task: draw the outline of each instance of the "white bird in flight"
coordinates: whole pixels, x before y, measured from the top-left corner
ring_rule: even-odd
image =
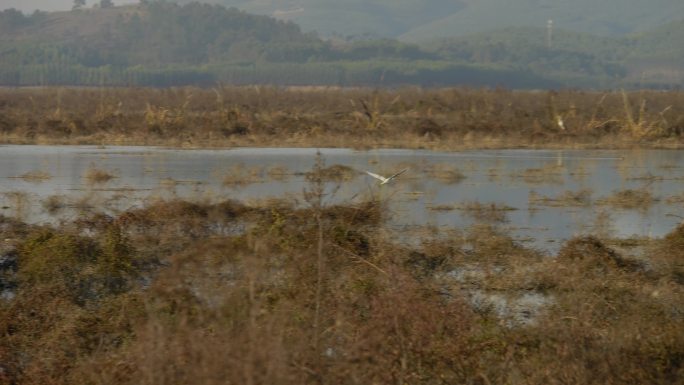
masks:
[[[387,178],[369,171],[366,171],[367,174],[381,181],[380,185],[383,185],[388,183],[395,178],[409,169],[406,168],[391,176]]]

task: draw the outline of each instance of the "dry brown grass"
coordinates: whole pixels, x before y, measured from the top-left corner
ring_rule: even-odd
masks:
[[[534,191],[531,191],[528,199],[530,204],[555,207],[578,206],[589,206],[593,203],[591,199],[592,191],[589,189],[583,189],[576,191],[566,191],[555,197],[548,197],[540,195]]]
[[[101,169],[91,166],[85,173],[84,177],[85,177],[89,184],[103,184],[108,182],[116,177],[114,174],[106,170]]]
[[[21,191],[9,191],[1,193],[5,197],[9,204],[10,205],[2,208],[11,210],[15,218],[19,219],[23,219],[29,207],[29,196],[27,192]]]
[[[18,176],[18,178],[31,182],[38,183],[46,181],[52,178],[52,175],[47,172],[43,171],[30,171]]]
[[[360,172],[348,166],[337,164],[322,169],[318,171],[320,177],[323,181],[342,182],[350,181],[360,175]],[[305,174],[309,179],[313,176],[312,171]]]
[[[212,206],[171,200],[128,212],[116,218],[93,217],[55,230],[3,221],[0,235],[17,239],[19,257],[17,298],[0,304],[2,368],[8,382],[23,383],[225,383],[296,383],[343,382],[352,377],[362,383],[484,383],[540,384],[555,383],[560,373],[567,383],[669,383],[680,376],[683,332],[678,325],[683,301],[680,228],[661,241],[653,250],[654,268],[625,257],[591,236],[567,241],[557,258],[550,259],[519,245],[499,229],[481,225],[448,239],[426,239],[416,247],[399,246],[378,232],[382,210],[373,202],[355,206],[323,207],[320,213],[326,258],[320,295],[320,328],[312,328],[317,289],[315,208],[295,209],[285,201],[252,207],[229,201]],[[543,293],[552,304],[534,312],[536,321],[520,327],[503,322],[491,307],[472,307],[464,293],[472,290],[513,299],[525,292]],[[466,272],[454,285],[443,279],[458,270]],[[93,238],[80,236],[83,227],[89,227]],[[48,253],[53,257],[48,265],[42,258]]]
[[[263,170],[259,167],[248,167],[243,164],[236,164],[229,169],[224,175],[222,179],[224,186],[228,186],[239,187],[260,182],[262,179]]]
[[[289,177],[290,175],[290,171],[286,168],[288,167],[280,166],[271,166],[267,171],[268,176],[272,179],[279,181],[286,181]]]
[[[596,203],[600,205],[609,205],[613,207],[625,209],[646,209],[659,200],[647,190],[641,190],[628,189],[614,192],[613,195],[597,200]]]
[[[471,202],[466,202],[458,208],[468,215],[479,221],[492,222],[508,222],[507,212],[516,210],[515,208],[505,205],[493,202],[489,203]]]
[[[66,202],[65,197],[60,195],[51,195],[42,202],[43,208],[50,214],[55,214],[63,209],[68,206]]]
[[[454,184],[459,183],[467,177],[458,168],[452,165],[444,163],[432,163],[426,170],[427,175],[432,178],[448,184]]]
[[[510,176],[517,179],[519,178],[525,181],[525,183],[536,185],[537,184],[562,184],[564,181],[563,177],[567,170],[565,168],[554,163],[550,163],[538,168],[530,168],[520,172],[515,172]]]
[[[649,107],[639,112],[639,119],[625,113],[625,97],[622,93],[599,93],[568,91],[554,92],[514,92],[502,90],[454,89],[423,90],[412,88],[388,90],[344,89],[303,90],[260,87],[222,87],[211,90],[191,88],[157,89],[40,89],[0,90],[0,143],[80,144],[135,144],[195,147],[266,146],[378,148],[387,147],[451,149],[478,148],[626,148],[641,147],[682,148],[684,96],[679,92],[644,92],[626,97],[644,102]],[[554,99],[555,111],[573,111],[563,117],[566,129],[561,131],[549,111],[549,97]],[[668,119],[664,121],[658,112],[669,106]],[[54,115],[58,105],[61,113]]]

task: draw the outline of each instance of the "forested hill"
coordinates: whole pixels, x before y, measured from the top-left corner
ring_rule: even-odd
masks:
[[[422,42],[438,38],[459,37],[490,30],[512,27],[544,27],[550,18],[558,28],[605,36],[620,36],[646,31],[668,22],[684,18],[684,1],[679,0],[548,0],[234,0],[200,0],[204,2],[233,6],[251,13],[263,14],[296,22],[306,31],[315,30],[322,36],[360,36],[367,35],[385,38],[397,38],[403,41]],[[173,0],[182,3],[188,3],[196,0]]]
[[[608,37],[557,29],[551,36],[545,28],[512,27],[460,37],[437,40],[423,46],[426,51],[438,53],[442,59],[515,68],[523,67],[559,81],[565,84],[580,87],[594,86],[605,87],[628,84],[647,86],[659,84],[677,86],[684,84],[684,43],[684,20],[679,20],[639,34],[620,37]]]
[[[252,15],[234,8],[196,3],[181,5],[164,1],[143,1],[137,6],[80,9],[64,12],[24,14],[15,10],[0,11],[0,85],[138,85],[153,86],[235,84],[378,86],[414,85],[429,86],[467,85],[518,88],[585,87],[641,87],[670,88],[684,86],[684,21],[673,22],[637,35],[618,37],[605,37],[558,30],[550,37],[544,28],[509,28],[417,45],[386,39],[369,40],[321,39],[314,33],[303,33],[296,24],[265,16]]]
[[[301,53],[301,49],[312,51],[323,43],[314,36],[303,34],[297,25],[264,16],[251,15],[238,10],[198,3],[185,6],[162,2],[151,2],[144,6],[113,7],[106,9],[90,9],[44,14],[38,13],[26,18],[20,13],[10,10],[0,13],[0,41],[6,45],[11,44],[16,48],[2,53],[3,63],[24,63],[28,60],[33,64],[51,63],[58,59],[91,67],[106,65],[128,65],[197,64],[230,61],[252,62],[259,59],[288,60],[293,55],[311,56],[311,52]],[[48,45],[53,49],[40,49]]]
[[[66,12],[23,14],[12,9],[0,12],[0,85],[145,85],[149,86],[233,84],[334,85],[370,86],[411,84],[424,85],[500,85],[508,87],[549,87],[557,85],[554,81],[529,72],[496,67],[487,67],[441,60],[439,55],[422,50],[417,46],[386,40],[351,43],[320,40],[315,34],[302,33],[297,25],[265,16],[251,15],[233,8],[196,3],[180,5],[164,1],[145,1],[133,6],[80,9]]]

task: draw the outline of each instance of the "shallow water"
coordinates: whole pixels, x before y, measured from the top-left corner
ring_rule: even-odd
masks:
[[[461,229],[483,220],[468,210],[443,210],[449,206],[475,202],[508,206],[511,210],[498,212],[499,218],[483,219],[512,232],[517,239],[537,248],[555,251],[562,240],[579,234],[600,233],[621,237],[640,236],[659,237],[672,230],[684,217],[684,151],[658,150],[605,151],[601,150],[508,150],[441,152],[418,150],[386,150],[358,151],[343,149],[320,149],[326,166],[341,164],[360,171],[353,179],[340,183],[328,183],[327,202],[354,202],[372,195],[388,201],[392,217],[389,225],[395,229],[407,229],[429,225],[440,230]],[[316,149],[249,148],[225,150],[185,150],[143,147],[41,146],[0,146],[0,214],[17,217],[31,223],[50,222],[75,218],[85,209],[92,207],[112,213],[143,205],[153,199],[179,198],[212,202],[230,199],[249,201],[261,199],[289,197],[303,201],[302,193],[308,185],[303,173],[311,170],[316,158]],[[627,189],[646,190],[658,201],[644,207],[627,209],[596,203],[617,191]],[[568,191],[575,192],[589,189],[591,203],[578,206],[540,204],[534,197],[556,197]],[[391,184],[380,187],[364,170],[389,175],[406,167],[410,169]],[[104,183],[96,183],[86,176],[88,169],[104,170],[116,177]],[[57,196],[69,206],[50,215],[44,203],[49,196]],[[459,181],[429,171],[435,167],[443,170],[457,169],[466,177]],[[44,178],[29,178],[26,174],[41,172]]]

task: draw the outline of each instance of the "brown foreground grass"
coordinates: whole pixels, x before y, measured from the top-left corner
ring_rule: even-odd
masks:
[[[386,209],[377,201],[331,206],[323,205],[325,170],[320,164],[310,176],[305,205],[276,201],[251,206],[232,201],[206,205],[182,201],[162,201],[112,217],[98,213],[56,226],[27,225],[1,216],[0,289],[15,295],[0,299],[0,384],[570,384],[671,384],[684,382],[684,224],[663,239],[651,241],[643,259],[617,253],[596,237],[582,237],[567,241],[556,258],[525,248],[493,226],[479,224],[459,235],[444,237],[426,232],[419,245],[398,243],[384,223]],[[488,306],[473,306],[472,293],[487,293],[512,299],[533,293],[549,300],[529,323],[515,323]]]
[[[371,148],[376,147],[430,148],[441,149],[538,147],[575,148],[617,148],[640,147],[682,148],[684,134],[684,92],[606,92],[554,91],[546,92],[464,89],[429,90],[413,88],[389,90],[341,89],[292,89],[257,87],[218,87],[210,90],[192,88],[152,89],[127,88],[113,89],[0,89],[0,143],[31,144],[97,144],[162,145],[196,147],[262,146]]]

